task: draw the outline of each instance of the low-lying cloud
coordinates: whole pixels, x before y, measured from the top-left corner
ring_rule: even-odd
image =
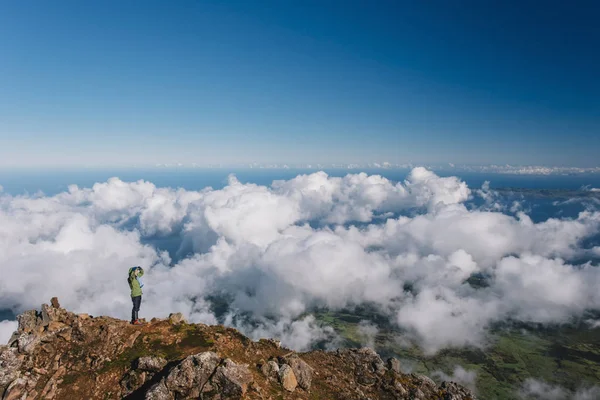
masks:
[[[533,400],[533,399],[548,400],[594,400],[600,398],[600,387],[596,386],[581,388],[575,391],[569,390],[560,386],[553,385],[542,381],[530,378],[525,381],[518,393],[518,397],[522,399]]]
[[[114,178],[89,188],[69,187],[69,191],[52,196],[0,196],[0,308],[19,313],[57,296],[65,307],[81,312],[129,318],[130,300],[125,275],[131,265],[141,265],[148,271],[141,315],[163,317],[172,312],[182,312],[192,321],[210,323],[223,322],[239,328],[253,337],[275,335],[294,348],[306,349],[317,341],[334,341],[334,332],[321,326],[310,314],[317,306],[340,310],[367,302],[432,352],[444,347],[483,344],[489,324],[508,318],[541,323],[564,322],[600,305],[599,269],[589,264],[573,266],[567,261],[591,252],[580,244],[600,231],[600,213],[589,209],[573,219],[550,219],[536,224],[524,211],[512,216],[488,205],[473,210],[464,203],[475,194],[457,177],[442,178],[423,168],[414,168],[405,182],[395,183],[378,175],[351,174],[339,179],[320,172],[269,185],[241,184],[233,175],[224,189],[193,191],[157,187],[148,181],[126,182]],[[487,286],[476,289],[464,281],[474,274],[487,275]],[[215,298],[228,306],[221,310],[215,306]],[[3,328],[0,339],[8,339]]]

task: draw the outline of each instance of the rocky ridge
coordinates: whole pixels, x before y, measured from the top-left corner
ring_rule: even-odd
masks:
[[[108,317],[94,317],[70,312],[60,307],[57,298],[52,298],[51,305],[43,304],[40,311],[30,310],[18,316],[19,327],[6,346],[0,346],[0,400],[60,399],[142,399],[151,400],[210,399],[218,400],[231,399],[428,399],[463,400],[476,398],[469,390],[453,382],[444,382],[439,386],[428,377],[402,373],[398,359],[382,360],[377,353],[368,348],[339,350],[334,352],[317,351],[297,353],[284,348],[276,341],[264,339],[253,341],[231,328],[187,323],[180,314],[173,314],[167,319],[154,319],[145,325],[133,326],[124,321]]]

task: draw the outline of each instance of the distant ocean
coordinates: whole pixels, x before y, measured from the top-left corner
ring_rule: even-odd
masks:
[[[75,184],[81,187],[91,187],[94,183],[103,182],[114,176],[126,181],[147,180],[160,187],[183,188],[187,190],[200,190],[207,187],[219,189],[227,185],[227,178],[232,173],[243,183],[252,183],[260,185],[270,185],[273,180],[287,180],[301,174],[310,174],[318,171],[314,169],[240,169],[236,170],[218,169],[189,169],[167,168],[133,169],[25,170],[0,170],[0,184],[3,188],[3,193],[11,195],[35,194],[39,192],[50,196],[68,190],[68,185]],[[452,171],[434,171],[441,176],[457,176],[467,183],[471,189],[480,188],[485,181],[489,181],[492,189],[512,188],[529,189],[574,190],[585,188],[600,188],[600,174],[562,175],[516,175],[493,173],[480,173]],[[410,171],[405,169],[324,169],[331,176],[342,176],[362,172],[381,175],[393,181],[403,181]]]

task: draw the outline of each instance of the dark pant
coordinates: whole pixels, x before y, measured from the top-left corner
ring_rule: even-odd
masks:
[[[138,319],[138,312],[140,309],[141,302],[142,296],[140,295],[141,296],[132,297],[133,306],[132,311],[132,322]]]

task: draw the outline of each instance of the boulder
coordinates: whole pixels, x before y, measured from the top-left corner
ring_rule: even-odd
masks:
[[[358,350],[360,356],[365,363],[370,363],[373,370],[376,374],[380,375],[384,375],[386,371],[385,365],[383,361],[377,353],[373,349],[365,347]]]
[[[247,365],[239,365],[228,359],[226,359],[221,366],[218,367],[211,381],[212,385],[216,388],[222,399],[237,399],[243,397],[253,381],[253,377]]]
[[[284,389],[292,393],[296,388],[298,384],[296,377],[291,367],[287,364],[283,364],[279,370],[279,379]]]
[[[439,386],[443,393],[442,398],[444,400],[471,400],[475,398],[474,394],[469,390],[461,386],[454,382],[449,382],[445,381]]]
[[[422,375],[414,375],[413,373],[413,375],[419,383],[429,389],[435,389],[437,386],[434,381],[430,378],[426,376]]]
[[[378,379],[378,375],[380,376],[385,373],[385,365],[377,353],[372,349],[364,347],[351,353],[354,359],[356,365],[355,372],[356,381],[360,384],[366,386],[372,386]]]
[[[204,386],[208,381],[219,364],[221,360],[219,356],[213,352],[202,352],[188,357],[175,367],[171,371],[165,379],[165,385],[169,391],[174,392],[176,397],[181,397],[185,398],[189,397],[198,398]]]
[[[284,357],[285,363],[289,365],[292,369],[297,380],[298,386],[305,390],[309,391],[312,383],[313,368],[309,365],[296,354],[289,355],[291,356]]]
[[[278,363],[272,360],[270,360],[267,362],[262,364],[261,367],[261,371],[264,376],[269,379],[277,380],[278,378],[279,368],[280,370]]]
[[[177,324],[186,323],[186,321],[182,313],[171,313],[168,318],[169,322],[172,324]]]
[[[388,368],[388,369],[394,372],[399,374],[401,373],[400,362],[398,359],[392,357],[387,360]]]
[[[145,356],[147,357],[142,357],[138,359],[137,364],[137,369],[150,372],[157,372],[162,370],[167,364],[167,360],[161,357]]]

